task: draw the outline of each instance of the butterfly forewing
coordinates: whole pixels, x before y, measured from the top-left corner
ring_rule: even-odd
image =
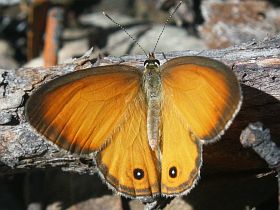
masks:
[[[241,92],[239,84],[235,75],[227,66],[217,61],[208,58],[196,56],[198,57],[181,57],[172,60],[163,65],[162,69],[164,100],[172,101],[176,114],[182,118],[189,128],[199,139],[207,141],[215,140],[223,133],[224,129],[228,126],[239,109],[241,101]]]
[[[39,88],[29,99],[26,109],[26,115],[30,124],[41,134],[59,146],[67,150],[78,153],[87,153],[99,150],[118,128],[124,119],[124,114],[128,105],[137,95],[141,88],[140,86],[141,76],[136,68],[120,65],[100,67],[72,73],[55,79]]]

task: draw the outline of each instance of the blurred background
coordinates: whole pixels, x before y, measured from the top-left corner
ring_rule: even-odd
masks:
[[[142,46],[148,52],[153,49],[159,34],[166,20],[180,1],[177,0],[32,0],[0,0],[0,68],[9,70],[22,67],[51,66],[59,64],[81,56],[92,47],[96,57],[105,55],[122,56],[128,54],[143,54],[142,50],[117,26],[102,14],[102,10],[110,15],[115,21],[123,25],[127,30]],[[215,49],[224,48],[248,42],[253,43],[278,34],[280,30],[280,0],[183,0],[183,3],[168,23],[157,48],[157,52],[164,52],[193,50],[197,53],[207,49]],[[71,210],[77,209],[90,210],[109,209],[132,210],[143,209],[143,205],[139,202],[126,199],[113,195],[96,175],[81,175],[63,172],[58,169],[45,169],[16,174],[0,175],[0,210],[41,210],[45,209],[52,210],[66,209]],[[165,209],[208,210],[230,209],[239,210],[272,210],[277,209],[277,182],[269,176],[265,176],[260,180],[250,179],[232,174],[228,177],[220,176],[202,177],[197,187],[187,196],[175,200]]]
[[[121,29],[103,15],[102,11],[108,13],[113,19],[126,27],[129,33],[133,35],[146,51],[152,50],[164,23],[179,1],[175,0],[79,0],[0,0],[0,67],[5,69],[16,68],[24,65],[33,66],[51,66],[82,55],[92,47],[97,54],[121,56],[127,54],[144,54]],[[249,41],[256,41],[261,40],[268,36],[272,36],[280,31],[280,0],[265,1],[257,0],[227,0],[223,1],[213,0],[185,0],[168,24],[158,45],[157,52],[164,52],[188,50],[200,51],[209,48],[223,48]]]

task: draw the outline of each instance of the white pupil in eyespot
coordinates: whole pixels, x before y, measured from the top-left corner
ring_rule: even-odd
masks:
[[[174,166],[170,168],[169,171],[169,176],[172,178],[176,178],[177,176],[177,168]]]

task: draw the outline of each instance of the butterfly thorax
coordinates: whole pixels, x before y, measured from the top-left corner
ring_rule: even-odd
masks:
[[[153,54],[150,54],[149,59],[145,61],[145,68],[143,76],[143,81],[142,85],[144,93],[145,93],[146,99],[148,105],[147,122],[147,131],[148,139],[150,147],[154,150],[157,147],[159,140],[160,133],[159,132],[161,107],[162,95],[162,90],[161,77],[159,65],[159,61],[155,59]]]

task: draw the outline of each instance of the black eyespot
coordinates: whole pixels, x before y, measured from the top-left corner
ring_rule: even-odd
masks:
[[[169,176],[172,178],[176,178],[177,176],[177,168],[174,166],[170,168],[169,171]]]
[[[135,179],[140,180],[144,177],[144,171],[142,169],[136,168],[135,170],[134,168],[133,174]]]
[[[159,67],[160,63],[159,60],[155,60],[155,63],[158,64]]]

